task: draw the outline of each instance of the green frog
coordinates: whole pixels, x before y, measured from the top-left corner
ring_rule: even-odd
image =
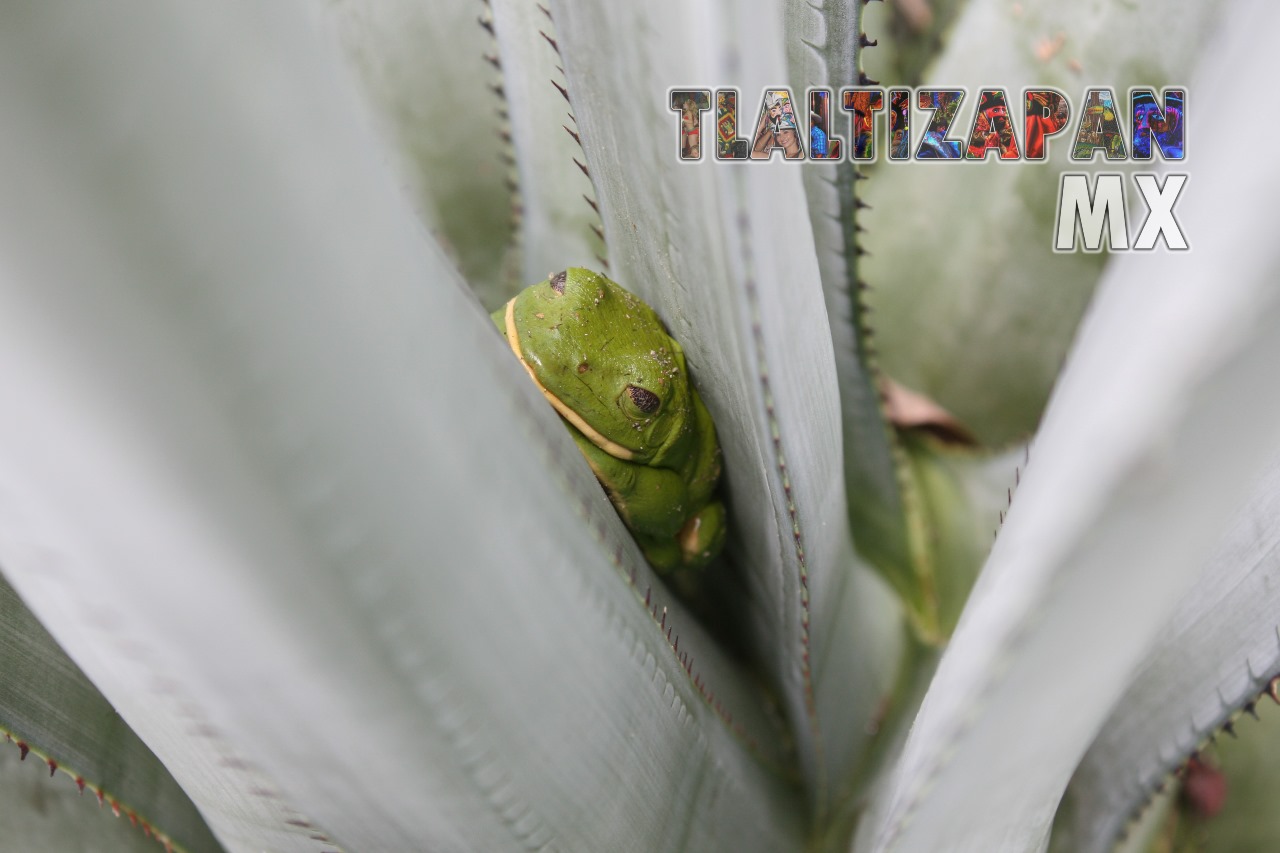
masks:
[[[690,382],[681,345],[670,337],[654,309],[604,275],[582,268],[570,268],[524,290],[491,316],[536,386],[559,413],[611,501],[651,563],[662,574],[702,568],[723,548],[726,532],[726,509],[715,493],[721,470],[721,452],[710,413]]]

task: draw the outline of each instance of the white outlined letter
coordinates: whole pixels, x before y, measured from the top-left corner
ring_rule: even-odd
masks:
[[[1095,189],[1091,198],[1088,176],[1084,174],[1063,174],[1060,188],[1054,247],[1055,251],[1072,251],[1076,248],[1075,239],[1077,218],[1081,224],[1079,229],[1086,251],[1100,252],[1104,222],[1109,225],[1109,242],[1112,250],[1124,250],[1129,248],[1122,176],[1118,174],[1102,174],[1097,176]]]
[[[1148,207],[1150,212],[1134,244],[1135,250],[1149,250],[1154,248],[1161,234],[1165,235],[1166,246],[1172,250],[1184,250],[1190,248],[1173,213],[1173,208],[1187,180],[1187,176],[1180,174],[1167,175],[1164,186],[1160,187],[1157,176],[1150,174],[1136,174],[1134,180]]]

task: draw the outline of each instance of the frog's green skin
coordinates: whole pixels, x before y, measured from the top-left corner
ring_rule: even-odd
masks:
[[[665,572],[702,567],[717,555],[725,540],[725,510],[714,494],[721,467],[721,454],[710,414],[689,381],[683,351],[648,305],[606,277],[582,268],[570,268],[524,290],[491,316],[528,373],[562,417],[614,505],[655,568]]]

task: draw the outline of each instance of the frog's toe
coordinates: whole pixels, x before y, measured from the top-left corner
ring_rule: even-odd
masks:
[[[636,541],[640,544],[646,559],[660,574],[665,576],[683,565],[683,555],[676,539],[672,538],[663,540],[639,534],[635,534]]]
[[[717,500],[710,503],[688,520],[677,534],[676,541],[679,546],[682,565],[691,568],[700,568],[713,560],[723,548],[726,536],[726,515],[723,503]]]

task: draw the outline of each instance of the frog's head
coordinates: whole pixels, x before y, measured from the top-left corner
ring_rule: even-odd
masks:
[[[637,297],[602,275],[580,268],[571,268],[523,291],[504,307],[504,325],[508,342],[540,389],[563,417],[598,447],[617,458],[653,465],[676,464],[687,446],[695,416],[682,348],[669,336],[655,312]]]

